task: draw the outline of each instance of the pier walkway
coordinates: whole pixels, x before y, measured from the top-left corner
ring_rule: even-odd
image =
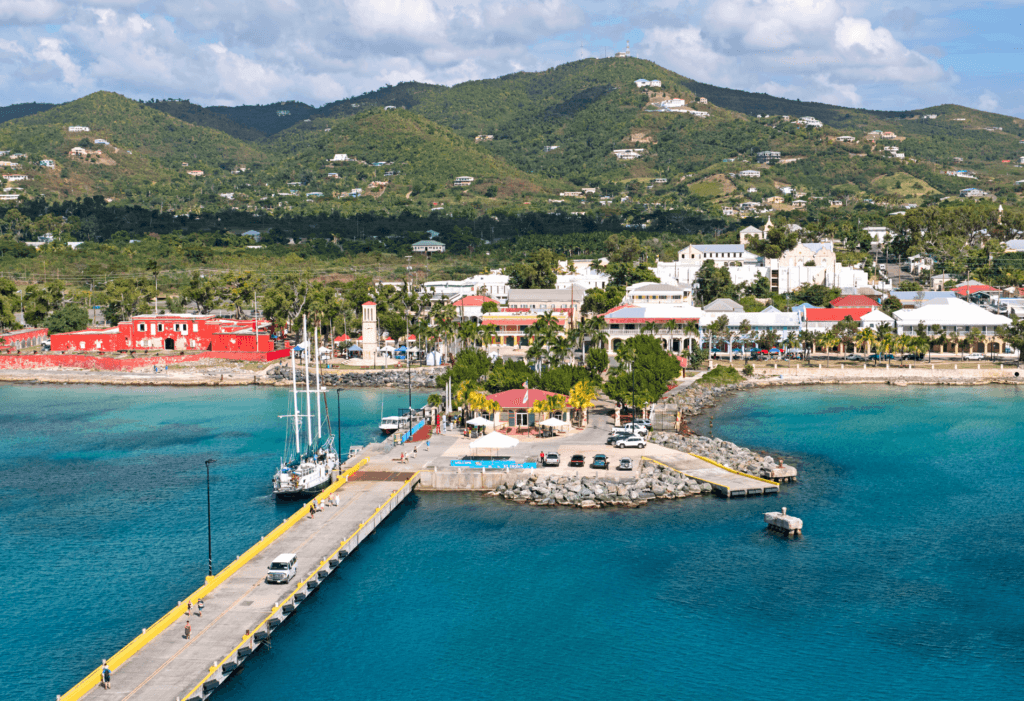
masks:
[[[645,460],[673,469],[701,483],[708,483],[716,493],[727,498],[778,493],[779,489],[778,483],[758,477],[751,476],[725,467],[707,458],[686,453],[675,453],[675,457],[659,456],[657,459],[645,456]]]
[[[112,688],[108,691],[100,687],[97,669],[61,699],[119,699],[199,700],[207,698],[271,634],[344,559],[410,493],[420,477],[417,472],[358,472],[368,461],[362,460],[322,493],[330,505],[309,518],[310,507],[305,506],[192,595],[192,616],[186,615],[187,600],[182,602],[135,640],[111,658]],[[264,582],[269,563],[281,553],[297,554],[297,575],[287,584],[277,585]],[[197,615],[196,600],[201,597],[205,603],[201,616]],[[186,621],[191,623],[191,638],[185,639]]]

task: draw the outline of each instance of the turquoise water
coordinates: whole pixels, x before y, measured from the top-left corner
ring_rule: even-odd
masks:
[[[774,497],[730,501],[708,498],[597,512],[523,507],[473,495],[420,493],[405,501],[345,563],[215,697],[225,701],[294,698],[533,699],[1015,699],[1024,667],[1024,608],[1019,591],[1024,559],[1024,441],[1020,429],[1024,398],[1015,388],[801,388],[740,394],[714,410],[716,436],[786,454],[801,467],[801,481]],[[217,447],[222,474],[214,488],[238,547],[224,544],[224,562],[250,543],[243,531],[263,532],[281,517],[267,497],[264,472],[250,477],[257,455],[276,456],[275,394],[262,390],[128,390],[2,387],[0,393],[4,453],[1,528],[17,544],[13,559],[36,579],[3,584],[9,641],[0,663],[3,698],[53,697],[201,581],[205,566],[205,476],[200,460]],[[805,520],[805,537],[789,540],[765,532],[760,513],[785,505]],[[363,408],[369,420],[379,414],[369,399]]]
[[[270,491],[270,479],[282,452],[287,392],[268,388],[117,388],[78,386],[45,387],[2,385],[0,389],[0,525],[5,575],[0,591],[5,642],[0,662],[0,698],[55,698],[202,583],[207,571],[206,459],[215,459],[211,473],[214,572],[219,570],[294,511],[296,504],[277,505]],[[383,398],[385,413],[399,413],[409,403],[402,391],[342,391],[341,447],[380,439],[377,427]],[[329,401],[333,425],[337,426],[337,398],[332,391]],[[426,396],[414,394],[414,406],[421,406]]]

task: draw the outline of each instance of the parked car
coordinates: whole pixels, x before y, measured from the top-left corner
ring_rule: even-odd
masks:
[[[861,362],[865,360],[865,358],[863,355],[856,353],[852,353],[845,356],[845,360],[850,361]]]
[[[632,459],[627,457],[620,460],[619,464],[616,468],[616,470],[623,471],[632,471],[633,467],[633,463]]]
[[[894,360],[895,358],[894,354],[889,353],[885,354],[875,353],[868,356],[868,360],[877,361]]]
[[[925,359],[925,355],[922,353],[905,353],[902,357],[903,360],[923,361]]]
[[[598,454],[594,456],[591,466],[594,469],[609,469],[609,462],[607,456],[602,454]]]
[[[585,460],[584,456],[579,454],[574,454],[570,459],[568,463],[569,467],[585,467]]]
[[[636,435],[636,434],[630,432],[624,431],[616,431],[608,435],[609,436],[605,444],[614,445],[618,440],[622,439]]]
[[[559,455],[555,452],[550,452],[545,454],[543,462],[543,466],[547,466],[558,467],[560,464],[560,459]]]
[[[964,356],[963,360],[974,361],[979,361],[984,360],[984,354],[980,353],[969,353]]]
[[[622,428],[631,433],[638,434],[644,437],[648,432],[648,427],[639,422],[635,423],[631,422],[623,425]]]
[[[619,440],[614,444],[618,448],[643,448],[646,446],[646,442],[644,438],[640,436],[631,436]]]
[[[635,419],[634,422],[635,423],[641,424],[650,429],[652,425],[651,419]]]

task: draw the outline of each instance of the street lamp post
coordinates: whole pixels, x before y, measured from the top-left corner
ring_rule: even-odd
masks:
[[[338,443],[337,447],[340,456],[340,418],[341,414],[340,409],[340,392],[342,391],[341,387],[336,389],[337,403],[337,412],[338,416],[337,421],[337,439]]]
[[[208,459],[205,461],[207,476],[207,491],[208,513],[208,556],[209,576],[213,577],[212,556],[212,523],[211,510],[210,487],[210,464],[217,461],[214,459]]]

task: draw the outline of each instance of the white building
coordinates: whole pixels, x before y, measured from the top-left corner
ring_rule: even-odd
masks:
[[[334,154],[331,160],[333,162],[344,162],[349,160],[348,155],[343,153]]]
[[[644,151],[644,149],[618,149],[611,152],[620,160],[634,160],[640,157]]]
[[[475,180],[472,176],[459,176],[454,179],[454,186],[466,187],[470,186]]]
[[[919,324],[923,324],[929,329],[934,325],[941,326],[946,334],[956,334],[961,338],[974,329],[979,330],[987,338],[982,349],[969,349],[984,352],[1005,352],[1005,343],[997,338],[1000,328],[1011,323],[1011,319],[988,311],[964,300],[955,297],[934,299],[926,302],[919,307],[894,312],[897,332],[903,335],[914,335]],[[946,347],[951,352],[970,352],[960,347],[965,344],[951,344]]]
[[[86,126],[69,126],[68,131],[73,133],[76,132],[89,132],[90,128]]]
[[[673,305],[692,305],[692,285],[668,285],[658,282],[643,282],[629,286],[622,302],[623,304],[640,305],[658,304]]]
[[[750,178],[761,178],[761,171],[754,169],[749,169],[738,172],[739,177]]]

